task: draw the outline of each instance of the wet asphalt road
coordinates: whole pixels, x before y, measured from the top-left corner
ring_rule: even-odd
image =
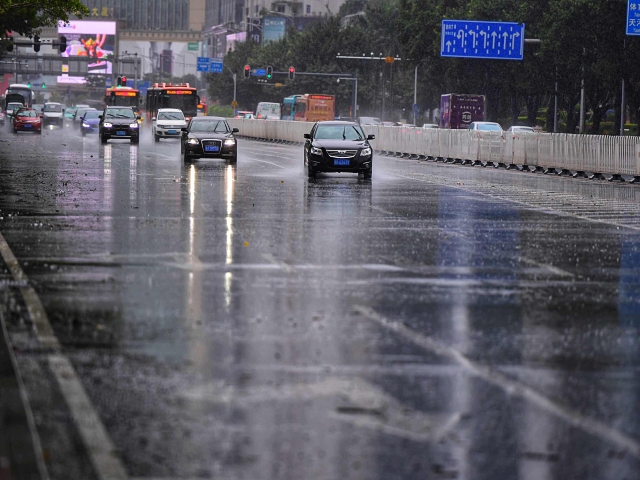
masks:
[[[0,230],[37,293],[57,335],[130,478],[303,479],[638,479],[640,470],[640,187],[525,173],[376,157],[372,182],[339,173],[308,180],[303,173],[301,147],[240,140],[237,167],[215,159],[182,165],[177,141],[154,143],[145,127],[139,147],[120,140],[101,146],[96,136],[81,137],[73,128],[46,131],[43,135],[13,134],[5,126],[0,133]],[[51,377],[45,355],[28,337],[28,309],[3,264],[0,298],[26,383],[52,479],[98,478],[59,386]]]

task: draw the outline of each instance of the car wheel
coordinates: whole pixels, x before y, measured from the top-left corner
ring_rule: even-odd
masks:
[[[14,134],[17,134],[18,132],[18,131],[15,127],[13,130]]]
[[[233,164],[237,163],[237,154],[235,155],[231,157],[230,157],[228,161]]]
[[[132,137],[131,140],[131,144],[138,144],[139,142],[139,137]]]
[[[316,178],[316,170],[312,167],[310,161],[307,166],[307,172],[308,178]]]
[[[102,144],[106,144],[107,143],[107,139],[105,135],[100,135],[101,142]]]
[[[191,156],[187,154],[186,148],[183,152],[183,162],[186,163],[190,163],[191,161]]]
[[[159,142],[160,138],[158,135],[154,134],[154,136],[155,142]]]
[[[371,179],[372,175],[372,167],[369,168],[369,169],[363,172],[363,178],[366,179]]]

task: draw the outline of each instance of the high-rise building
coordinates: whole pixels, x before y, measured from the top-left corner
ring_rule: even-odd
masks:
[[[89,9],[90,13],[86,19],[113,19],[118,20],[120,29],[136,30],[190,31],[190,0],[82,0]]]
[[[203,30],[203,34],[207,56],[212,57],[223,57],[227,49],[227,36],[244,30],[243,23],[244,19],[243,12],[245,0],[206,0],[205,19],[205,24]]]

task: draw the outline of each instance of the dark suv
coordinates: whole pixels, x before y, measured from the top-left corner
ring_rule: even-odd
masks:
[[[99,117],[100,121],[98,130],[101,142],[104,145],[110,138],[129,139],[135,144],[139,143],[139,126],[138,121],[141,117],[136,115],[132,107],[128,107],[108,106]]]

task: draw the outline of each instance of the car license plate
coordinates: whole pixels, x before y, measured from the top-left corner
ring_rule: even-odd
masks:
[[[123,136],[127,133],[123,131],[118,131],[116,132],[117,136]]]
[[[349,166],[350,164],[350,163],[349,159],[334,159],[334,166]]]
[[[26,124],[25,123],[24,128],[30,128],[33,126],[30,124]]]
[[[177,131],[174,129],[170,129],[169,131],[168,129],[168,134],[177,134]]]
[[[217,152],[219,151],[219,147],[217,146],[205,146],[205,151],[208,152]]]

